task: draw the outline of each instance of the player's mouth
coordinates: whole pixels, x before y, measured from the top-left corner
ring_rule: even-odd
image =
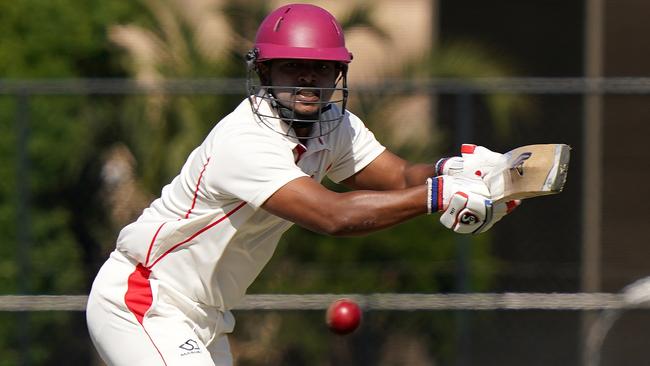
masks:
[[[320,101],[320,91],[316,89],[298,89],[296,93],[296,101],[303,102],[311,103],[315,103]]]

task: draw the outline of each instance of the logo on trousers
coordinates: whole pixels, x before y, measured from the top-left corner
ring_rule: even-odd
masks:
[[[183,350],[181,354],[181,356],[185,356],[191,354],[198,353],[202,352],[197,341],[192,339],[189,339],[179,346],[179,348]]]

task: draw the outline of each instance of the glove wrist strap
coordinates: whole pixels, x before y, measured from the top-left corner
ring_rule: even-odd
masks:
[[[427,210],[428,214],[429,214],[443,210],[443,177],[439,176],[439,177],[428,178],[426,182],[428,187],[427,198]]]
[[[432,178],[428,178],[426,179],[427,189],[427,198],[426,202],[427,206],[427,214],[431,214],[432,212],[432,183],[433,179]]]

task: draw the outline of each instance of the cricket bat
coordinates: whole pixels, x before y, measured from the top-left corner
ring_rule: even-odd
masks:
[[[568,171],[571,147],[565,144],[535,144],[522,146],[505,153],[502,165],[496,167],[484,178],[489,188],[494,203],[499,203],[517,199],[524,199],[538,196],[555,194],[561,192],[566,181]]]

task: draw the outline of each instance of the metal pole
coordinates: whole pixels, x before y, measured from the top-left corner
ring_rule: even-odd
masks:
[[[583,127],[583,147],[582,151],[584,161],[582,175],[582,258],[581,288],[583,292],[598,292],[601,288],[601,262],[602,182],[603,123],[602,119],[603,107],[602,94],[598,93],[584,95]],[[584,60],[585,76],[591,78],[603,78],[603,29],[604,23],[603,0],[587,0],[585,4],[585,43]],[[587,365],[589,359],[586,353],[588,348],[587,341],[589,332],[595,320],[595,314],[585,313],[582,319],[581,339],[582,345],[582,359],[583,365]]]
[[[16,252],[19,269],[17,282],[19,292],[26,295],[30,293],[30,249],[31,245],[30,194],[29,163],[27,144],[29,132],[29,94],[19,93],[16,100],[16,117],[15,122],[16,144],[16,225],[17,234]],[[20,365],[25,366],[30,365],[30,321],[29,312],[22,312],[16,316],[19,323],[17,328],[21,351],[21,358]]]
[[[471,142],[473,137],[472,128],[473,111],[472,106],[472,95],[468,93],[462,93],[457,96],[456,108],[457,118],[456,131],[454,142],[455,148],[460,148],[461,144]],[[466,293],[470,291],[470,277],[469,258],[471,254],[471,238],[467,235],[455,235],[457,259],[456,278],[456,287],[458,292],[462,293]],[[470,314],[465,311],[458,311],[457,320],[457,365],[462,366],[471,365],[471,323]]]

